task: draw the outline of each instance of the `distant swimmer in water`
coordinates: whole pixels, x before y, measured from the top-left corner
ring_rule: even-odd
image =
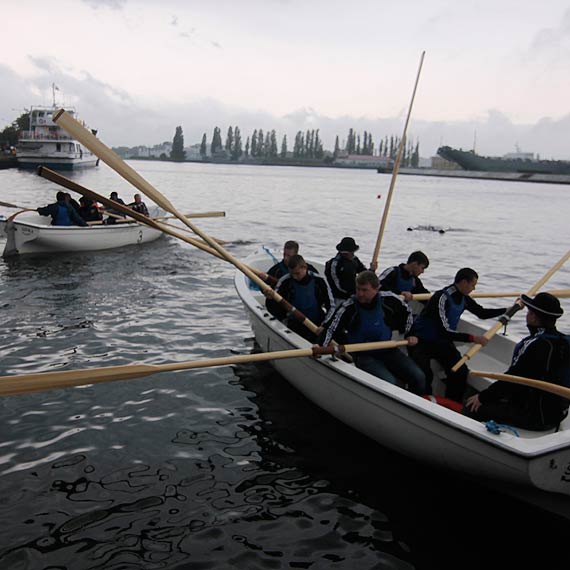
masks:
[[[413,230],[422,231],[432,231],[437,232],[444,235],[445,231],[443,228],[437,228],[433,226],[429,225],[427,226],[423,226],[409,227],[408,226],[407,231],[415,231]]]

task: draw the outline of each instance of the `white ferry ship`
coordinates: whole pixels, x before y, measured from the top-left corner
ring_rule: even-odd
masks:
[[[52,116],[60,109],[56,105],[54,96],[54,103],[51,107],[33,106],[29,112],[29,130],[21,131],[17,148],[17,162],[19,168],[35,168],[41,165],[57,170],[72,170],[85,167],[92,167],[98,165],[98,158],[89,150],[73,138],[64,130],[52,121]],[[65,109],[71,115],[76,116],[75,109],[69,107]],[[93,134],[97,132],[92,130]]]

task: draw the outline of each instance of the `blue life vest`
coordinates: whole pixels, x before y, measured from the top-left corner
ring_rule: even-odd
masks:
[[[72,225],[67,205],[63,205],[58,202],[57,205],[57,213],[54,220],[52,225],[63,226],[68,226]]]
[[[413,328],[413,334],[423,340],[431,341],[444,340],[439,338],[436,324],[432,318],[421,314],[414,323]],[[446,311],[446,315],[449,326],[452,330],[456,330],[465,307],[465,301],[463,295],[459,303],[455,303],[451,295],[445,289],[444,293],[447,298]]]
[[[349,344],[355,343],[384,341],[391,340],[392,332],[389,326],[385,323],[383,310],[380,295],[378,295],[376,304],[373,308],[367,309],[361,306],[356,300],[355,296],[352,297],[356,312],[348,328],[347,340]],[[379,351],[367,351],[366,354],[372,354]]]
[[[412,291],[415,285],[415,278],[411,275],[407,279],[403,277],[400,267],[396,267],[397,276],[396,285],[396,289],[395,293],[400,293],[406,291]]]
[[[317,325],[321,323],[323,318],[323,315],[316,296],[316,284],[315,279],[311,277],[307,284],[302,284],[292,278],[291,279],[291,287],[292,293],[291,300],[291,304],[304,314],[307,318]]]

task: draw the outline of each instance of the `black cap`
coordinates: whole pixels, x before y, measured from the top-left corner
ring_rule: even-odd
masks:
[[[336,249],[340,252],[356,252],[359,248],[355,241],[352,237],[344,237],[339,244],[336,245]]]
[[[540,292],[533,299],[524,294],[520,296],[524,305],[536,312],[551,317],[560,318],[563,314],[563,310],[558,299],[554,296],[545,292]]]

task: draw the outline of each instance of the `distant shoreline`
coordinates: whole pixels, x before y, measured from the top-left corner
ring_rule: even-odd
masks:
[[[570,175],[541,174],[509,172],[493,172],[437,169],[429,168],[412,168],[404,167],[399,170],[400,175],[430,176],[452,178],[463,178],[487,180],[560,184],[570,184]],[[337,165],[333,163],[325,163],[321,160],[309,161],[247,161],[215,160],[194,160],[176,161],[169,159],[165,159],[138,157],[133,157],[126,160],[133,160],[163,162],[187,162],[203,164],[278,166],[316,167],[361,170],[372,170],[377,171],[377,167]],[[390,175],[390,171],[380,173]]]

